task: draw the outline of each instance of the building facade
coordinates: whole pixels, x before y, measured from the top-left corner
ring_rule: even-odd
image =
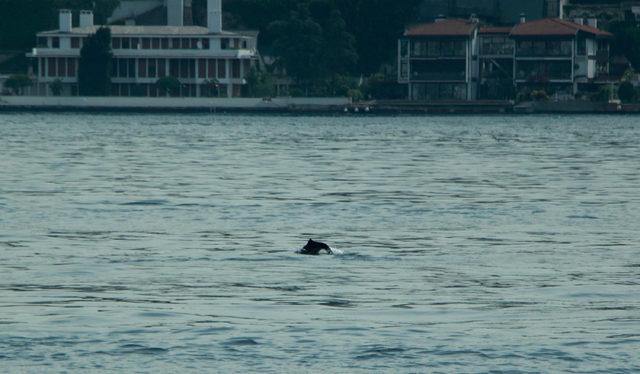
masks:
[[[105,26],[111,30],[112,38],[111,95],[116,96],[146,96],[153,97],[165,95],[157,89],[156,81],[165,77],[175,77],[181,84],[176,96],[193,97],[237,97],[242,95],[245,78],[258,59],[257,46],[257,32],[231,32],[222,30],[221,0],[208,0],[208,27],[182,25],[184,7],[181,0],[170,0],[167,9],[171,26],[142,26],[120,25]],[[86,39],[101,27],[93,24],[93,14],[89,11],[81,11],[79,27],[73,27],[71,10],[60,10],[58,29],[37,34],[37,45],[28,56],[34,60],[33,74],[37,83],[30,93],[36,95],[52,95],[51,84],[57,81],[62,82],[62,95],[77,95],[79,91],[78,82],[78,70],[80,62],[80,51]]]
[[[484,26],[476,19],[438,19],[434,22],[408,28],[398,45],[398,82],[408,86],[408,96],[410,100],[503,100],[515,97],[515,93],[524,89],[532,90],[542,87],[551,94],[574,95],[582,89],[591,89],[609,74],[609,45],[612,35],[591,25],[550,18],[527,22],[523,15],[520,23],[512,27],[498,27]]]

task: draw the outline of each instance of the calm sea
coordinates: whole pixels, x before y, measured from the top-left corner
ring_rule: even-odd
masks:
[[[0,114],[0,372],[77,372],[362,373],[454,373],[519,372],[640,373],[640,118],[619,116],[313,117],[174,115]],[[338,248],[340,255],[309,257],[294,254],[310,237]]]

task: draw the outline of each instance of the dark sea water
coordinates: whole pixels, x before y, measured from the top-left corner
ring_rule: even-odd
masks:
[[[639,373],[640,365],[640,117],[609,116],[453,117],[287,117],[188,115],[0,114],[0,373],[82,372],[357,373],[558,373]],[[336,256],[307,257],[294,254],[310,238],[325,241],[341,252]]]

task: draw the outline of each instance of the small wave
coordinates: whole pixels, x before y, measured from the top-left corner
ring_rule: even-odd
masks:
[[[169,203],[169,201],[167,200],[157,200],[151,199],[149,200],[141,200],[124,203],[120,205],[129,206],[154,206],[165,205]]]

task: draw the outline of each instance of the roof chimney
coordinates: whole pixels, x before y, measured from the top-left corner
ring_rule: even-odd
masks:
[[[222,7],[221,0],[208,0],[207,5],[207,21],[208,29],[210,33],[222,33]]]
[[[598,28],[598,22],[597,18],[589,18],[586,20],[586,24],[594,28]]]
[[[89,27],[94,26],[94,16],[93,11],[89,10],[81,10],[80,13],[79,27]]]
[[[526,23],[526,15],[523,11],[523,13],[520,13],[520,19],[519,21],[521,24]]]
[[[439,14],[435,19],[436,24],[437,23],[442,22],[446,20],[446,18],[443,14]]]
[[[59,31],[62,32],[71,32],[72,28],[72,14],[71,10],[66,9],[62,9],[60,10],[59,11]]]
[[[184,26],[184,0],[167,0],[167,24],[170,26]]]
[[[574,23],[581,25],[584,25],[584,18],[578,17],[579,18],[574,18]]]
[[[474,13],[472,13],[470,17],[470,22],[475,23],[479,23],[479,19],[477,15]]]

